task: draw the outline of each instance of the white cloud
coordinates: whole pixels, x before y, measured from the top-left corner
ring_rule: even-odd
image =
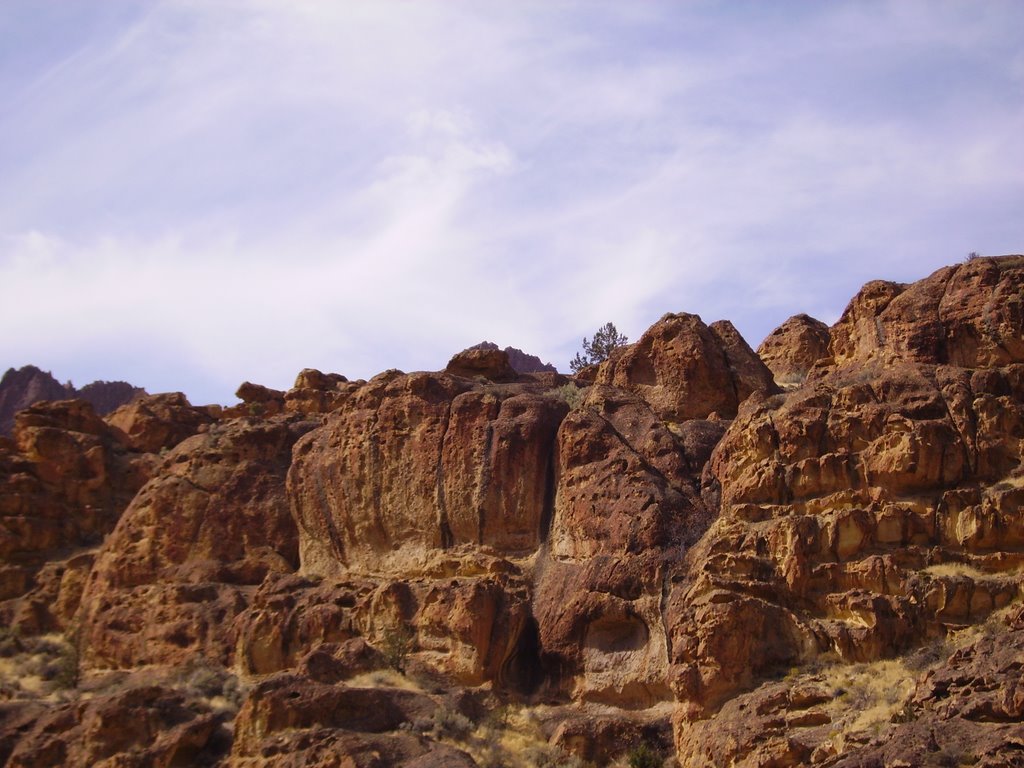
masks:
[[[564,365],[582,336],[610,319],[634,339],[666,310],[733,318],[753,342],[793,311],[834,315],[864,279],[912,279],[971,250],[1020,250],[1020,206],[1024,193],[1024,106],[1020,101],[1022,46],[1010,31],[1024,19],[1016,5],[959,6],[899,2],[862,5],[712,6],[659,3],[297,2],[238,0],[210,4],[167,0],[103,19],[48,59],[27,47],[0,59],[0,82],[11,84],[10,108],[0,115],[0,322],[13,331],[0,342],[0,364],[48,364],[58,375],[130,377],[152,389],[185,388],[198,400],[225,400],[244,377],[283,387],[307,364],[364,377],[386,367],[440,367],[455,350],[484,338],[518,346]],[[26,2],[20,39],[33,40],[51,30]],[[34,75],[4,77],[5,64]]]

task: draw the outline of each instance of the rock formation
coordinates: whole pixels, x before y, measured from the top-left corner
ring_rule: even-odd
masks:
[[[11,765],[458,766],[620,761],[654,751],[682,766],[1018,765],[1024,740],[1024,613],[1024,257],[973,259],[910,285],[876,282],[864,286],[832,329],[799,314],[775,331],[755,354],[730,323],[671,313],[584,377],[517,371],[509,353],[487,344],[455,355],[442,373],[387,371],[366,382],[306,369],[286,393],[246,382],[234,408],[195,408],[180,393],[142,398],[102,419],[81,400],[39,404],[18,415],[13,440],[0,441],[0,603],[2,667],[25,672],[0,684],[0,759]],[[129,716],[138,729],[116,729]]]
[[[757,354],[768,367],[779,385],[792,387],[797,385],[803,381],[814,364],[829,357],[830,332],[827,325],[805,314],[799,314],[790,318],[768,335],[757,350]]]
[[[17,412],[41,401],[53,401],[78,398],[91,403],[96,413],[102,416],[129,402],[138,396],[146,394],[144,390],[121,381],[95,381],[77,390],[71,383],[61,384],[48,372],[44,372],[34,366],[29,365],[18,369],[9,368],[0,381],[0,435],[10,435],[14,424],[14,417]]]
[[[509,346],[503,350],[508,357],[509,363],[516,373],[522,374],[527,373],[540,373],[544,372],[557,373],[556,367],[549,363],[543,363],[539,357],[527,353],[517,348]],[[498,345],[488,341],[484,341],[465,350],[466,351],[478,349],[483,350],[499,350]]]

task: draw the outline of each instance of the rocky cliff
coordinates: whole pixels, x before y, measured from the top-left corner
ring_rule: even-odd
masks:
[[[195,408],[181,395],[142,397],[102,419],[82,400],[38,404],[18,415],[12,440],[0,440],[0,671],[0,756],[8,765],[449,766],[636,764],[779,766],[1024,765],[1024,601],[1024,257],[972,259],[913,284],[868,283],[831,329],[803,315],[789,320],[754,352],[730,323],[671,313],[581,381],[551,372],[519,373],[505,351],[485,346],[458,353],[440,373],[385,372],[365,382],[307,369],[287,393],[245,383],[234,409]]]
[[[79,398],[90,402],[98,415],[106,415],[140,395],[144,395],[146,391],[122,381],[95,381],[77,390],[71,383],[61,384],[49,373],[30,365],[17,369],[9,368],[0,380],[0,435],[10,435],[14,425],[15,414],[37,402]]]

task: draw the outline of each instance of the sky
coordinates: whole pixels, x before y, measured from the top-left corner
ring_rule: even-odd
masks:
[[[610,320],[633,341],[667,311],[731,320],[754,348],[776,325],[800,311],[832,323],[868,279],[916,280],[969,254],[1024,253],[1024,2],[820,2],[552,0],[111,0],[1,0],[0,25],[0,370],[32,363],[80,386],[95,379],[127,380],[152,392],[184,391],[194,403],[234,403],[233,391],[245,379],[285,390],[307,366],[365,379],[385,369],[441,370],[454,352],[485,339],[534,353],[564,371],[585,337]]]

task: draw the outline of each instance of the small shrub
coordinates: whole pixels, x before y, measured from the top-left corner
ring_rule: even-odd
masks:
[[[965,263],[971,261],[981,258],[981,255],[975,251],[971,251],[964,260]]]
[[[406,661],[413,647],[414,635],[404,624],[395,628],[387,630],[383,633],[380,650],[382,656],[386,664],[399,672],[404,673]]]
[[[0,657],[10,657],[15,655],[24,651],[25,647],[18,627],[0,627]]]
[[[464,715],[446,707],[441,707],[434,712],[432,733],[437,738],[444,737],[461,740],[465,739],[474,729],[472,721]]]
[[[58,657],[54,671],[53,682],[58,689],[67,689],[76,688],[80,680],[80,661],[77,643],[73,640],[64,648]]]
[[[187,677],[186,682],[187,687],[205,697],[210,698],[223,695],[224,689],[229,676],[225,670],[212,667],[203,662],[197,662]]]
[[[578,387],[575,383],[569,382],[562,386],[555,389],[554,394],[568,404],[571,410],[574,410],[582,407],[584,398],[583,390]]]
[[[630,750],[627,756],[627,763],[630,768],[661,768],[663,761],[659,754],[645,743],[637,746]]]

